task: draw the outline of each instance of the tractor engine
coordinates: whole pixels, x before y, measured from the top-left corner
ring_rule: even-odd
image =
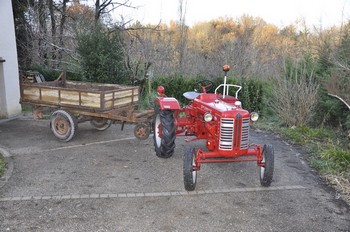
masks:
[[[190,106],[184,108],[181,112],[187,116],[185,117],[177,117],[175,114],[177,130],[177,136],[187,136],[191,135],[197,137],[192,140],[202,139],[206,139],[206,145],[209,151],[218,150],[221,155],[226,156],[230,154],[234,155],[235,151],[248,149],[249,141],[249,130],[251,117],[248,111],[241,108],[241,104],[238,100],[231,98],[226,100],[220,99],[212,99],[217,96],[214,94],[207,94],[194,99]]]

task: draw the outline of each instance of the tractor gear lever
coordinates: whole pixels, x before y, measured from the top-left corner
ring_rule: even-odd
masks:
[[[223,70],[225,73],[224,82],[223,97],[224,99],[226,95],[227,93],[228,95],[228,91],[226,94],[226,85],[227,73],[230,69],[230,66],[229,65],[225,65],[223,66]]]

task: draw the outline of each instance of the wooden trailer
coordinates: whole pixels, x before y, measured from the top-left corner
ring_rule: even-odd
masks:
[[[69,141],[73,138],[77,131],[78,123],[88,121],[90,121],[91,125],[99,130],[106,130],[113,122],[117,121],[123,123],[136,123],[134,133],[137,138],[142,139],[148,138],[150,131],[150,124],[153,117],[153,110],[138,111],[139,95],[139,87],[114,84],[106,84],[71,81],[67,81],[65,72],[62,72],[59,78],[54,81],[46,82],[37,82],[41,78],[33,78],[33,76],[27,75],[21,76],[20,86],[21,98],[21,103],[29,104],[33,106],[33,111],[34,117],[41,118],[43,110],[49,109],[51,113],[50,120],[50,126],[53,133],[58,139],[65,141]]]

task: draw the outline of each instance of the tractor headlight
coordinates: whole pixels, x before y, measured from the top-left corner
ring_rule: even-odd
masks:
[[[250,115],[251,122],[252,121],[254,122],[257,121],[259,117],[258,113],[254,112],[253,111]]]
[[[204,116],[204,121],[207,122],[208,122],[212,121],[213,117],[211,113],[205,113]]]

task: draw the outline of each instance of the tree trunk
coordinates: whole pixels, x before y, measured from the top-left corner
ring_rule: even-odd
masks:
[[[39,59],[44,61],[44,64],[47,65],[47,61],[48,59],[46,42],[47,36],[46,12],[46,8],[44,0],[39,0],[38,3],[38,11],[39,17],[38,15],[39,21],[39,40],[38,44],[39,54]]]
[[[48,0],[48,4],[49,8],[51,23],[51,29],[52,43],[55,44],[56,44],[56,21],[55,17],[54,8],[53,0]],[[54,63],[52,66],[55,68],[59,67],[58,66],[58,63],[56,59],[57,57],[57,48],[54,46],[52,49],[51,55],[51,59],[52,59]]]
[[[63,38],[64,34],[64,30],[66,19],[67,15],[66,17],[67,4],[69,0],[63,0],[62,5],[62,13],[60,25],[59,32],[59,45],[62,49],[64,46],[64,40]],[[60,50],[58,54],[58,60],[62,60],[63,55],[62,54],[62,50]]]
[[[183,73],[184,71],[184,61],[186,44],[187,36],[186,26],[185,22],[186,10],[186,3],[183,2],[183,0],[179,0],[179,12],[178,10],[179,18],[179,37],[180,35],[178,47],[179,55],[179,72]]]

